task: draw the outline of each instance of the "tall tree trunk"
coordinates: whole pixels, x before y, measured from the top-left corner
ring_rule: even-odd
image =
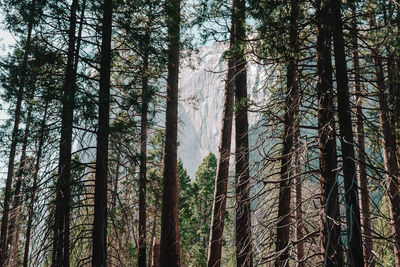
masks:
[[[26,175],[26,152],[28,144],[28,138],[30,131],[30,126],[32,118],[32,105],[33,104],[29,103],[27,115],[27,120],[23,140],[22,145],[23,143],[20,161],[20,165],[16,175],[17,179],[15,186],[13,205],[10,216],[10,225],[9,225],[7,246],[11,249],[10,254],[8,256],[8,264],[11,266],[17,266],[18,249],[19,233],[21,222],[20,218],[21,210],[21,188],[23,181],[23,179]]]
[[[68,44],[67,63],[65,77],[64,92],[62,102],[62,119],[59,161],[58,174],[59,174],[56,186],[56,198],[55,219],[53,241],[52,267],[69,267],[69,230],[70,212],[71,190],[70,186],[71,170],[71,154],[72,138],[73,116],[74,105],[76,86],[76,70],[74,67],[75,43],[76,17],[76,12],[78,5],[78,0],[72,0],[71,7],[70,21],[68,35]]]
[[[359,57],[357,20],[356,13],[356,6],[352,4],[352,59],[354,71],[354,84],[356,124],[355,129],[355,139],[357,146],[357,168],[356,173],[359,184],[359,193],[361,213],[361,223],[364,243],[363,250],[365,257],[364,267],[375,266],[375,264],[372,252],[373,248],[370,213],[368,181],[366,167],[365,141],[364,138],[363,113],[362,109],[361,86],[361,78]]]
[[[161,229],[160,260],[159,267],[176,267],[180,266],[179,220],[178,211],[178,187],[177,164],[177,158],[178,100],[179,66],[180,36],[180,0],[168,0],[166,3],[168,35],[168,48],[167,52],[168,56],[167,96],[166,117],[165,143],[164,156],[163,179],[162,210]]]
[[[384,164],[386,172],[386,183],[388,195],[389,197],[392,233],[394,244],[394,253],[396,266],[400,266],[400,189],[399,191],[400,186],[399,175],[400,175],[398,161],[396,153],[396,141],[392,129],[389,112],[389,107],[387,101],[386,91],[384,77],[384,72],[382,58],[377,48],[373,47],[372,50],[372,54],[375,67],[375,73],[377,81],[378,97],[381,128],[382,132],[383,148]],[[373,13],[371,19],[371,26],[376,27],[375,16]]]
[[[392,233],[393,237],[394,245],[395,262],[396,266],[400,266],[400,195],[399,168],[396,153],[396,145],[394,136],[391,127],[388,111],[388,107],[385,90],[382,61],[379,55],[375,60],[375,64],[378,87],[378,97],[380,109],[380,122],[382,130],[385,169],[387,173],[386,178],[387,179],[386,184],[388,188],[388,192],[390,204],[391,214]]]
[[[108,150],[109,128],[110,89],[111,52],[112,22],[112,11],[113,5],[112,0],[104,0],[103,4],[102,33],[101,58],[100,67],[100,79],[98,125],[97,138],[96,161],[95,191],[94,210],[93,233],[93,241],[92,266],[106,266],[107,260],[107,196],[108,174]]]
[[[317,4],[317,71],[318,81],[317,85],[318,105],[318,124],[319,146],[319,160],[321,191],[321,217],[322,221],[321,242],[321,250],[323,257],[323,266],[343,266],[344,262],[340,238],[341,231],[340,224],[339,197],[338,192],[336,144],[333,93],[331,50],[331,29],[329,23],[329,0],[319,0]]]
[[[232,127],[233,115],[234,85],[235,70],[234,61],[231,56],[228,60],[228,68],[225,82],[224,97],[224,105],[223,109],[221,133],[219,149],[219,157],[217,167],[213,203],[208,251],[207,266],[210,267],[219,267],[221,264],[222,242],[226,208],[226,199],[228,183],[229,169],[229,164],[231,152]],[[230,48],[232,48],[234,40],[233,28],[231,25]]]
[[[31,39],[33,27],[35,0],[32,0],[30,9],[31,7],[29,18],[27,32],[27,36],[25,46],[23,59],[21,65],[21,76],[19,82],[19,87],[17,95],[17,101],[15,109],[14,118],[14,123],[12,133],[12,138],[11,142],[9,158],[7,175],[4,195],[3,212],[1,221],[0,240],[0,266],[4,266],[8,254],[7,241],[7,235],[9,215],[10,202],[11,198],[12,182],[14,174],[14,164],[16,153],[16,149],[18,141],[18,133],[20,121],[21,113],[21,109],[24,92],[26,76],[26,72],[31,43]]]
[[[247,63],[244,55],[246,42],[245,43],[246,34],[244,26],[245,22],[245,0],[233,0],[233,13],[232,18],[234,25],[235,50],[234,57],[236,66],[235,87],[235,98],[238,105],[235,115],[235,136],[236,140],[235,157],[236,164],[235,168],[236,192],[236,256],[237,266],[242,266],[251,267],[253,263],[252,247],[250,193],[249,153],[248,126],[248,116],[247,111],[248,107],[247,84],[247,73],[246,68]]]
[[[285,104],[284,129],[283,144],[281,166],[281,176],[279,192],[278,213],[277,235],[276,246],[276,251],[279,255],[275,263],[276,267],[285,266],[289,266],[289,250],[291,205],[291,192],[292,180],[294,172],[295,159],[294,138],[295,116],[296,110],[298,110],[298,104],[299,96],[297,80],[297,61],[296,50],[298,49],[297,24],[297,20],[299,12],[299,4],[297,0],[293,0],[291,4],[291,10],[289,36],[289,46],[290,56],[287,71],[287,87]]]
[[[149,52],[150,32],[147,24],[145,32],[144,47],[144,53],[142,73],[142,94],[141,98],[142,102],[141,113],[141,121],[140,150],[140,169],[139,192],[139,227],[138,231],[139,237],[138,260],[138,267],[146,267],[146,205],[147,163],[147,131],[148,127],[147,122],[147,117],[149,96],[148,87],[148,74],[149,56]]]
[[[343,172],[345,195],[348,243],[349,247],[348,252],[348,262],[349,266],[362,266],[364,263],[359,204],[357,199],[358,191],[358,186],[354,161],[355,157],[353,138],[353,133],[351,115],[349,90],[348,81],[346,59],[343,34],[341,7],[341,0],[331,0],[331,8],[332,10],[330,19],[333,33],[334,49],[336,72],[337,92],[338,104],[339,129],[343,163]]]
[[[25,243],[24,255],[23,262],[23,267],[28,267],[29,255],[30,245],[31,233],[34,211],[34,206],[36,199],[37,186],[37,182],[38,174],[40,166],[40,161],[42,156],[42,152],[44,141],[44,133],[45,135],[47,116],[49,103],[49,99],[47,96],[46,100],[43,117],[41,123],[39,134],[38,149],[36,155],[36,159],[33,176],[32,189],[32,193],[30,201],[28,208],[28,220],[26,228]]]

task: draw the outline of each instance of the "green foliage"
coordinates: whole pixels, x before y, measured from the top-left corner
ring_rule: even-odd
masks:
[[[191,182],[180,160],[178,164],[180,187],[179,197],[180,225],[182,256],[182,262],[188,266],[206,266],[207,249],[208,245],[211,219],[212,202],[214,191],[214,183],[216,174],[217,160],[214,154],[210,153],[203,161],[196,172],[196,176],[195,181]]]

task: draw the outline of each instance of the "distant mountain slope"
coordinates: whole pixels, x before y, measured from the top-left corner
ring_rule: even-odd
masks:
[[[226,48],[226,45],[220,43],[202,48],[199,53],[191,61],[196,68],[192,68],[184,61],[181,68],[180,77],[179,135],[178,136],[180,144],[178,151],[178,155],[182,160],[184,165],[192,179],[194,179],[194,175],[203,158],[211,151],[217,155],[218,149],[222,114],[224,91],[224,80],[226,72],[226,64],[222,58],[222,55]],[[266,70],[262,66],[254,64],[250,64],[248,68],[248,91],[252,101],[261,102],[265,101],[266,95],[262,88],[263,77],[266,77]],[[257,121],[257,115],[251,115],[249,118],[251,126]]]

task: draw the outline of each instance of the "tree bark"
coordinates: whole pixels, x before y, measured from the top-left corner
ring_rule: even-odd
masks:
[[[92,264],[94,266],[105,267],[107,263],[107,197],[108,173],[108,150],[109,128],[110,89],[111,52],[112,22],[112,11],[113,5],[112,0],[104,0],[102,8],[103,9],[102,28],[101,63],[100,64],[100,79],[98,125],[97,138],[96,162],[95,190],[93,232],[93,241]]]
[[[144,50],[142,75],[142,94],[141,98],[142,102],[141,113],[141,123],[140,146],[140,169],[139,192],[139,227],[138,231],[139,237],[138,260],[138,267],[146,267],[146,200],[147,168],[147,131],[148,127],[147,122],[147,117],[149,96],[148,87],[148,76],[149,54],[149,50],[150,34],[148,24],[145,31],[144,46]]]
[[[36,0],[32,0],[31,4],[31,8],[29,18],[27,31],[27,35],[23,59],[21,65],[21,76],[19,82],[19,87],[17,95],[17,101],[15,109],[14,118],[14,123],[12,133],[12,138],[11,142],[9,158],[7,175],[4,195],[3,212],[1,221],[0,240],[0,266],[4,266],[8,254],[7,241],[7,235],[9,215],[10,202],[11,198],[12,182],[14,174],[14,163],[16,154],[16,150],[18,141],[18,133],[20,121],[21,113],[21,109],[25,87],[26,73],[27,66],[29,53],[30,53],[31,39],[33,27],[34,11]]]
[[[233,0],[233,12],[232,19],[234,24],[235,50],[234,56],[236,72],[235,83],[235,96],[237,107],[235,114],[235,136],[236,140],[235,157],[236,165],[235,167],[236,193],[236,256],[237,266],[242,266],[251,267],[253,263],[252,247],[250,193],[249,153],[248,126],[248,117],[247,110],[248,108],[246,59],[244,54],[246,42],[245,43],[246,34],[244,26],[245,22],[245,0]]]
[[[210,267],[219,267],[221,264],[222,242],[226,208],[226,199],[228,183],[229,170],[229,166],[231,151],[232,127],[233,115],[234,85],[235,69],[233,60],[230,56],[228,60],[228,68],[225,82],[224,97],[224,105],[223,109],[221,133],[219,149],[219,156],[216,175],[212,213],[208,251],[207,266]],[[231,25],[230,48],[232,48],[234,40],[233,28]]]
[[[299,119],[297,120],[294,131],[295,153],[295,177],[296,207],[296,238],[298,242],[296,249],[297,267],[304,267],[304,244],[302,240],[304,236],[303,233],[303,213],[302,202],[303,204],[302,195],[302,183],[301,178],[300,145],[300,132]],[[299,113],[297,112],[294,116],[298,118]],[[300,102],[300,97],[299,100]]]
[[[160,267],[176,267],[180,266],[179,222],[178,209],[178,187],[177,164],[177,157],[178,103],[179,63],[180,39],[180,10],[181,6],[180,0],[168,0],[166,3],[168,35],[168,50],[167,48],[168,60],[167,93],[166,120],[165,141],[164,157],[163,178],[162,210],[161,229],[160,254]]]
[[[153,239],[152,250],[153,251],[151,263],[151,267],[156,267],[160,266],[160,240],[154,237]]]
[[[21,153],[20,164],[19,168],[16,175],[17,179],[15,186],[13,205],[10,216],[10,225],[9,225],[7,246],[11,248],[10,254],[8,256],[8,264],[11,266],[16,266],[17,264],[19,234],[20,230],[21,220],[21,188],[24,176],[27,175],[23,172],[26,172],[26,152],[28,144],[28,138],[30,131],[30,126],[32,118],[32,104],[29,104],[27,115],[27,120],[23,140],[22,144],[23,144]]]
[[[323,266],[344,266],[343,257],[340,239],[341,230],[340,225],[339,197],[338,193],[337,170],[336,138],[335,133],[335,120],[334,115],[333,92],[331,52],[331,29],[329,23],[329,11],[330,7],[329,0],[317,1],[317,71],[318,81],[317,85],[318,105],[318,124],[319,146],[319,160],[321,191],[321,196],[320,200],[321,206],[321,219],[322,223],[321,240],[321,250],[323,257]]]
[[[157,213],[155,210],[154,216],[152,229],[151,234],[151,239],[150,239],[153,243],[153,239],[154,241],[156,235],[157,217]],[[153,247],[152,243],[149,247],[148,261],[147,266],[150,267],[151,267],[153,256]]]
[[[111,197],[111,214],[115,214],[116,210],[117,199],[118,191],[119,172],[120,168],[121,146],[122,145],[118,144],[115,149],[115,153],[117,153],[116,158],[114,179],[110,182],[112,190]],[[109,240],[109,241],[112,246],[114,246],[114,241],[120,242],[120,240],[115,240],[114,236],[117,236],[116,232],[116,228],[115,227],[110,235]],[[114,253],[116,249],[112,249],[110,252],[110,256],[108,262],[108,266],[110,267],[114,266],[113,264],[113,260],[115,257]],[[119,257],[119,252],[117,253],[118,257]]]
[[[400,175],[398,161],[396,153],[396,141],[392,129],[387,100],[382,59],[377,48],[373,47],[372,50],[373,61],[375,66],[375,73],[377,81],[378,96],[380,119],[382,133],[384,164],[386,172],[386,183],[388,195],[389,197],[392,232],[394,247],[395,265],[400,267],[400,189],[399,191],[400,185],[399,177]],[[376,26],[374,13],[371,17],[371,26]]]
[[[343,174],[345,193],[345,197],[347,224],[347,233],[349,249],[348,250],[348,262],[349,266],[362,266],[364,262],[359,205],[357,200],[358,188],[355,165],[355,156],[353,138],[353,133],[351,115],[349,91],[345,50],[344,44],[341,9],[341,0],[331,0],[331,23],[333,35],[336,72],[338,107],[339,127],[343,164]]]
[[[59,174],[56,186],[56,198],[55,219],[53,239],[52,267],[69,267],[69,230],[70,212],[71,190],[70,186],[71,170],[71,154],[72,138],[73,116],[74,105],[76,86],[76,70],[74,67],[75,41],[76,19],[76,12],[78,5],[78,0],[73,0],[71,4],[71,10],[68,37],[68,44],[67,63],[65,76],[64,93],[62,101],[62,119],[59,161],[58,174]]]
[[[362,90],[361,83],[361,78],[359,58],[358,38],[358,34],[356,12],[356,5],[351,5],[353,18],[352,21],[352,59],[354,71],[354,96],[356,121],[355,130],[355,139],[357,147],[357,168],[356,173],[359,184],[359,193],[361,214],[361,222],[364,246],[363,247],[363,253],[365,257],[364,267],[371,267],[375,266],[374,258],[372,253],[373,247],[370,213],[369,194],[367,173],[366,166],[365,141],[364,134],[363,117],[361,91]]]
[[[289,250],[291,205],[291,188],[293,179],[295,161],[294,132],[295,122],[296,118],[295,115],[298,108],[299,96],[297,80],[297,64],[296,51],[298,47],[297,26],[297,20],[299,12],[299,4],[297,0],[293,0],[291,4],[290,26],[289,33],[289,49],[290,53],[287,71],[287,87],[285,103],[284,130],[281,166],[281,177],[279,187],[278,218],[277,229],[276,251],[279,255],[275,263],[277,267],[289,266]]]
[[[29,258],[30,242],[32,225],[34,212],[34,206],[36,198],[37,186],[37,182],[38,174],[40,166],[40,162],[42,155],[42,151],[44,143],[44,133],[45,135],[47,116],[49,103],[49,99],[47,96],[44,110],[44,114],[42,119],[40,128],[39,132],[39,136],[38,149],[36,155],[36,159],[34,171],[33,175],[32,190],[31,200],[28,209],[28,220],[26,228],[25,246],[24,253],[23,263],[23,267],[28,267]]]

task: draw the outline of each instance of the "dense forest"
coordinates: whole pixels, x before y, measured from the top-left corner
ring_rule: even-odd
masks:
[[[0,240],[0,266],[18,267],[136,266],[140,267],[227,266],[250,267],[255,266],[296,267],[317,266],[400,266],[400,2],[393,0],[135,0],[0,0],[1,29],[13,36],[14,41],[0,58],[0,207],[1,217]],[[189,103],[197,117],[203,111],[217,113],[218,122],[204,120],[197,128],[217,127],[217,134],[211,136],[214,146],[202,156],[201,166],[185,166],[188,157],[200,157],[199,151],[183,157],[181,153],[182,137],[195,134],[182,121],[183,103]],[[180,82],[201,69],[210,75],[207,83],[224,85],[211,87],[217,92],[209,99],[185,94],[188,88]],[[204,69],[204,49],[218,54],[219,69]],[[254,69],[261,73],[255,80],[252,74]],[[187,172],[188,167],[198,169],[194,174]],[[204,93],[193,78],[198,93]],[[204,104],[216,109],[200,109]]]

